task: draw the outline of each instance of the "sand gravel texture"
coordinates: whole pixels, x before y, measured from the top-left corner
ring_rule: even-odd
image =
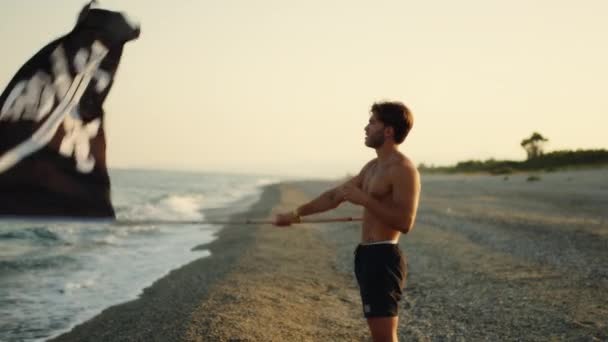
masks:
[[[608,341],[608,169],[598,169],[534,174],[541,180],[528,181],[529,174],[502,176],[476,175],[423,175],[422,197],[415,229],[399,242],[409,259],[409,274],[405,296],[401,303],[399,334],[401,341]],[[362,316],[353,269],[353,252],[359,240],[358,223],[299,225],[291,228],[259,227],[226,227],[208,247],[213,254],[174,271],[145,290],[140,299],[110,308],[57,340],[66,341],[369,341],[367,327]],[[271,213],[292,208],[336,183],[325,181],[307,181],[268,186],[258,203],[249,210],[234,217],[271,217]],[[360,215],[360,208],[348,204],[325,216]]]

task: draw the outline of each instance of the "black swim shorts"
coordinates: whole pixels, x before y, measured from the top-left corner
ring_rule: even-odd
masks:
[[[406,259],[402,254],[397,244],[387,243],[380,244],[359,245],[355,252],[355,273],[359,286],[362,300],[364,316],[367,318],[378,317],[393,317],[398,316],[398,303],[402,296],[402,292],[405,286],[407,271]]]

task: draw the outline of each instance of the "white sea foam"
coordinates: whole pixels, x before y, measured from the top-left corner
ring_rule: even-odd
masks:
[[[94,241],[99,244],[116,245],[121,244],[121,240],[117,235],[113,234],[108,234]],[[123,233],[123,237],[124,236],[128,235]]]
[[[201,212],[203,201],[203,195],[171,195],[162,202],[162,204],[174,212],[181,215],[187,219],[202,219],[203,216]]]
[[[145,203],[131,207],[124,215],[126,219],[133,220],[181,220],[199,220],[203,219],[202,211],[204,202],[204,196],[197,194],[171,194],[157,201]]]
[[[86,288],[92,288],[94,287],[96,283],[95,279],[87,279],[80,282],[67,282],[64,287],[64,292],[65,292]]]
[[[257,179],[256,185],[259,186],[265,186],[270,184],[277,183],[278,181],[277,179],[271,178],[262,178],[258,180]]]

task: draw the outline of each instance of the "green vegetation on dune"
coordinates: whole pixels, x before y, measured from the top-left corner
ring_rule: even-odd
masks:
[[[485,172],[493,174],[507,174],[520,171],[552,171],[556,169],[578,167],[583,167],[608,165],[608,150],[603,149],[591,150],[560,150],[547,153],[543,153],[542,144],[549,140],[534,132],[531,137],[522,141],[521,145],[526,151],[528,159],[521,161],[501,160],[489,159],[484,161],[478,160],[471,160],[459,162],[455,165],[451,166],[429,166],[422,164],[418,167],[420,171],[426,173],[464,173]]]
[[[419,171],[427,173],[462,173],[485,172],[493,174],[507,174],[520,171],[551,171],[560,168],[595,166],[608,165],[608,150],[602,149],[597,150],[578,150],[574,151],[568,150],[556,151],[541,155],[537,157],[521,161],[500,160],[490,159],[484,161],[478,160],[472,160],[459,162],[453,166],[437,167],[420,164]]]

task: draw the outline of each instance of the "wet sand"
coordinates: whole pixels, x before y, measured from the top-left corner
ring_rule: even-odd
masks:
[[[608,169],[539,173],[540,181],[527,182],[528,174],[519,174],[506,177],[481,175],[423,176],[423,192],[415,229],[399,242],[409,259],[409,274],[405,297],[400,306],[399,336],[402,341],[487,341],[510,340],[533,341],[608,341]],[[226,227],[208,248],[213,254],[174,271],[148,288],[137,300],[110,308],[56,340],[63,341],[369,341],[366,324],[362,316],[352,265],[353,251],[359,239],[359,226],[355,223],[336,224],[305,224],[287,228],[240,226]],[[333,183],[322,181],[307,181],[269,186],[250,211],[234,217],[271,217],[271,212],[288,209],[318,194]],[[359,216],[360,209],[351,205],[344,205],[326,216]]]

